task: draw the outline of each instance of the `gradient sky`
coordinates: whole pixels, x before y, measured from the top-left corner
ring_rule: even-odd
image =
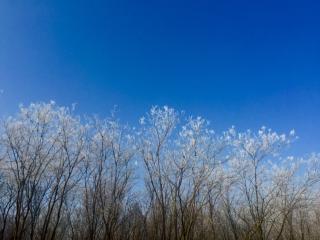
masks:
[[[203,116],[212,122],[212,126],[219,131],[234,125],[241,130],[249,128],[255,129],[264,125],[280,132],[287,132],[294,127],[300,138],[293,150],[300,155],[314,151],[320,152],[320,1],[245,1],[201,1],[175,1],[107,0],[103,1],[65,0],[0,0],[0,114],[5,116],[15,113],[20,102],[27,105],[31,102],[55,100],[59,105],[77,104],[77,111],[81,114],[94,114],[107,115],[114,105],[119,105],[121,120],[133,123],[153,105],[170,105],[189,114]]]

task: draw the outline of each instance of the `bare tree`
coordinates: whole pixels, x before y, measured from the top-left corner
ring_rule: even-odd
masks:
[[[119,226],[125,213],[127,201],[129,201],[133,177],[133,168],[132,161],[135,151],[133,136],[129,134],[129,129],[120,125],[116,120],[110,120],[102,121],[96,119],[93,124],[92,135],[90,142],[88,159],[86,171],[84,200],[85,214],[87,225],[87,229],[86,238],[91,239],[119,239]]]
[[[137,129],[122,124],[112,115],[109,119],[81,118],[68,108],[60,107],[53,102],[32,104],[27,107],[21,107],[18,114],[5,120],[0,128],[0,239],[29,240],[81,239],[96,240],[144,239],[165,240],[198,240],[202,239],[223,240],[307,240],[319,239],[320,214],[319,209],[320,157],[317,153],[304,158],[285,156],[285,151],[296,138],[293,130],[287,135],[274,132],[263,127],[256,133],[250,131],[238,132],[232,127],[219,135],[211,129],[208,121],[200,117],[182,118],[182,114],[169,107],[154,107],[140,121],[141,126]]]

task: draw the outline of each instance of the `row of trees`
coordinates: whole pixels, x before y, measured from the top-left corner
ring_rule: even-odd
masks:
[[[28,239],[33,240],[77,239],[100,240],[133,239],[186,240],[190,239],[235,240],[245,240],[320,239],[319,181],[320,177],[319,155],[314,154],[306,158],[284,157],[282,153],[296,138],[293,130],[287,135],[281,135],[263,127],[256,133],[249,131],[238,133],[233,127],[219,135],[210,129],[209,122],[200,117],[183,120],[182,114],[168,107],[154,107],[140,121],[140,127],[136,129],[123,125],[113,116],[108,119],[89,118],[80,119],[70,109],[57,106],[53,103],[40,103],[21,108],[18,114],[5,120],[2,124],[0,132],[0,239]]]

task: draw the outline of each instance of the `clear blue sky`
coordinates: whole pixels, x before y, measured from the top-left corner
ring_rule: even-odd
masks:
[[[295,128],[300,139],[295,145],[296,152],[303,153],[320,150],[320,1],[245,1],[217,1],[187,0],[135,1],[113,0],[98,1],[68,0],[0,0],[0,89],[4,89],[0,97],[0,115],[7,115],[15,112],[19,103],[29,104],[30,102],[55,100],[60,105],[78,104],[79,113],[107,115],[114,104],[119,105],[122,120],[134,123],[152,105],[169,105],[193,115],[201,115],[211,120],[213,128],[221,130],[233,125],[242,130],[265,125],[281,132]]]

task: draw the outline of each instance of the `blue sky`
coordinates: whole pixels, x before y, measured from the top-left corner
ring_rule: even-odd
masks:
[[[8,115],[14,113],[21,102],[26,105],[31,102],[55,100],[60,105],[69,105],[76,103],[79,114],[94,114],[107,115],[114,105],[119,105],[121,120],[133,123],[153,105],[168,105],[191,114],[204,116],[212,122],[212,126],[219,131],[233,125],[242,130],[249,128],[255,129],[264,125],[280,132],[295,129],[300,138],[293,150],[300,154],[320,150],[319,140],[320,130],[320,3],[308,1],[201,1],[166,1],[134,1],[114,0],[110,1],[56,0],[0,0],[0,87],[3,91],[0,95],[0,115]]]

